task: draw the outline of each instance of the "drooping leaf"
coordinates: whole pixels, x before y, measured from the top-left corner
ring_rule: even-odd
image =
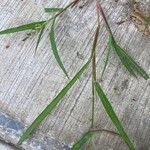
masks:
[[[64,8],[45,8],[45,12],[50,13],[56,13],[62,11],[63,11]]]
[[[45,26],[43,26],[40,31],[37,42],[35,50],[35,54],[36,56],[36,52],[40,42],[42,36],[45,28]]]
[[[0,31],[0,35],[4,34],[8,34],[12,33],[19,32],[27,30],[35,30],[40,28],[46,21],[39,21],[41,22],[36,22],[23,25],[16,27],[11,28],[4,30]]]
[[[80,80],[81,75],[82,75],[89,65],[91,61],[91,58],[79,71],[73,78],[60,92],[51,102],[42,112],[33,122],[27,129],[23,134],[20,139],[18,143],[19,144],[20,144],[28,138],[33,132],[41,123],[51,112],[52,114],[52,112],[63,99],[64,97],[76,82],[79,78]]]
[[[86,142],[87,143],[93,136],[93,132],[91,131],[87,131],[89,132],[85,133],[79,141],[73,145],[72,150],[82,150],[82,148]]]
[[[109,46],[113,49],[114,49],[116,53],[120,59],[122,63],[131,74],[136,77],[138,75],[139,75],[145,79],[147,79],[145,80],[149,79],[149,76],[144,69],[141,68],[133,59],[129,54],[126,53],[128,52],[124,52],[126,51],[122,49],[116,42],[112,34],[110,34],[109,41]]]
[[[125,131],[121,123],[113,109],[111,105],[111,104],[106,96],[103,91],[99,83],[97,82],[96,81],[95,86],[96,90],[99,97],[105,109],[105,110],[115,126],[119,133],[122,138],[128,146],[130,150],[135,150],[135,148],[132,142]]]
[[[68,74],[62,62],[58,52],[56,43],[55,36],[54,27],[56,18],[55,17],[52,23],[50,34],[50,38],[51,48],[53,52],[55,58],[58,64],[66,76],[69,78]]]
[[[138,75],[139,75],[145,79],[147,79],[145,80],[149,79],[149,75],[134,61],[132,57],[127,54],[116,42],[112,32],[109,24],[107,20],[104,12],[99,2],[98,1],[98,5],[97,3],[100,13],[101,11],[101,14],[104,20],[108,31],[110,35],[109,38],[109,46],[115,50],[115,51],[122,63],[131,74],[136,77]]]

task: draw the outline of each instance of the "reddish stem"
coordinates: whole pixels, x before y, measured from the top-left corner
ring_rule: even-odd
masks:
[[[105,22],[107,29],[108,30],[111,35],[112,33],[112,32],[108,22],[106,18],[105,14],[99,1],[97,0],[97,7],[103,18]]]
[[[93,130],[90,131],[94,132],[107,132],[115,135],[120,136],[120,134],[114,131],[109,130],[105,129],[97,129]]]

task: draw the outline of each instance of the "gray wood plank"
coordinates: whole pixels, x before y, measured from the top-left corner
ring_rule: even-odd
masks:
[[[34,49],[36,44],[37,36],[33,35],[25,41],[23,40],[29,32],[25,32],[14,34],[1,36],[0,41],[0,110],[13,118],[19,119],[21,123],[27,127],[50,102],[55,95],[60,91],[67,82],[67,80],[55,61],[52,55],[49,43],[48,34],[47,30],[39,46],[37,55],[34,58]],[[150,113],[150,104],[149,100],[150,94],[150,83],[140,78],[136,79],[130,76],[127,71],[123,68],[113,52],[111,52],[111,57],[102,85],[111,101],[114,108],[126,129],[136,145],[137,150],[148,150],[150,147],[150,121],[149,117]],[[47,137],[56,139],[71,146],[90,126],[91,112],[91,89],[90,68],[82,78],[70,92],[59,106],[42,124],[37,131],[36,136],[41,134]],[[57,21],[56,32],[58,46],[61,57],[68,71],[70,76],[74,75],[89,57],[96,23],[95,6],[95,1],[91,0],[81,9],[75,8],[65,12]],[[126,22],[119,26],[115,23],[126,15],[126,6],[124,1],[103,0],[102,5],[108,17],[109,22],[116,37],[121,46],[125,48],[149,73],[150,69],[150,39],[136,29],[132,22]],[[1,12],[0,17],[0,29],[4,29],[10,27],[39,20],[43,20],[50,15],[44,13],[43,7],[62,7],[67,5],[72,0],[59,0],[55,1],[41,0],[28,0],[24,1],[8,0],[1,0],[0,7]],[[119,137],[106,133],[99,133],[95,135],[93,142],[94,150],[109,149],[126,150],[128,149],[124,143]],[[97,54],[98,66],[98,79],[100,82],[100,77],[107,51],[108,34],[103,21],[101,21],[100,38],[98,44]],[[98,100],[97,100],[96,109],[96,119],[95,126],[101,128],[116,130]],[[83,5],[86,1],[82,1],[79,5]]]

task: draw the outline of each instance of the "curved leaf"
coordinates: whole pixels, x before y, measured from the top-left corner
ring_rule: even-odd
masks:
[[[58,64],[66,76],[69,78],[68,74],[64,66],[58,53],[56,42],[55,38],[54,27],[56,18],[54,18],[51,28],[50,35],[50,41],[52,50],[55,58]]]
[[[122,63],[131,74],[136,77],[138,75],[139,75],[145,79],[146,80],[150,79],[149,78],[149,76],[144,69],[139,66],[133,59],[132,57],[127,54],[127,52],[125,52],[125,50],[120,47],[116,42],[112,34],[110,34],[109,39],[109,46],[114,49],[120,59]]]

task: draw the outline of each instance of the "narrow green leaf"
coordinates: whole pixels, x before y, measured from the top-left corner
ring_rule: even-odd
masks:
[[[58,64],[66,76],[69,78],[68,74],[64,66],[58,53],[57,47],[55,39],[54,27],[56,18],[55,17],[52,23],[50,34],[50,38],[51,48],[53,52],[55,58]]]
[[[120,51],[122,54],[122,55],[126,55],[125,56],[128,61],[130,65],[137,74],[141,75],[144,79],[148,80],[149,79],[149,75],[145,72],[145,70],[138,65],[131,57],[131,56],[128,55],[123,49],[119,47]]]
[[[129,73],[135,77],[137,77],[137,76],[129,63],[126,57],[124,57],[124,54],[123,56],[119,50],[119,47],[115,49],[118,56],[122,63],[126,68],[128,71],[129,72],[131,72]],[[117,45],[113,45],[115,46],[111,48],[117,47]]]
[[[133,76],[137,77],[137,75],[139,75],[145,79],[145,80],[149,79],[149,76],[144,69],[143,69],[134,61],[132,57],[127,54],[116,42],[112,34],[110,34],[109,39],[109,46],[113,49],[114,49],[120,59],[122,63],[126,68]]]
[[[130,66],[128,62],[127,60],[126,62],[126,58],[125,60],[124,55],[123,57],[120,53],[120,51],[118,51],[117,47],[116,49],[117,46],[113,36],[110,34],[109,39],[109,46],[116,51],[117,54],[122,63],[131,74],[136,77],[136,75]]]
[[[111,105],[111,104],[106,96],[103,91],[99,83],[97,82],[96,81],[95,86],[96,90],[99,97],[108,115],[112,121],[119,133],[122,138],[128,146],[130,150],[135,150],[135,148],[132,142],[125,131],[122,125],[113,109]]]
[[[36,52],[39,44],[44,31],[45,27],[46,26],[43,26],[40,31],[37,42],[35,50],[35,54],[36,56]]]
[[[36,22],[23,25],[16,27],[11,28],[4,30],[0,31],[0,35],[4,34],[8,34],[12,33],[19,32],[27,30],[35,30],[41,28],[41,26],[47,21],[39,21],[41,22]]]
[[[68,92],[76,82],[81,76],[87,68],[89,65],[91,61],[91,58],[79,71],[73,78],[60,92],[52,101],[42,112],[34,121],[27,129],[23,134],[20,139],[18,143],[19,144],[20,144],[28,138],[33,132],[41,123],[51,112],[52,114],[52,112],[56,107],[62,100],[63,98]]]
[[[55,13],[63,11],[64,8],[45,8],[45,12],[50,13]]]
[[[93,136],[93,135],[92,131],[87,131],[89,132],[85,133],[79,141],[73,145],[72,150],[82,150],[83,145],[89,141]]]
[[[122,63],[131,74],[136,77],[138,75],[139,75],[145,79],[147,79],[145,80],[149,79],[149,75],[134,61],[132,57],[127,54],[116,42],[113,36],[113,34],[110,27],[105,15],[105,14],[100,4],[101,3],[96,4],[98,5],[99,11],[100,11],[102,16],[104,20],[108,31],[110,35],[109,38],[109,46],[114,49]]]
[[[110,48],[109,46],[108,52],[106,58],[106,59],[103,70],[102,71],[101,80],[103,80],[103,78],[106,68],[108,64],[110,53]]]

